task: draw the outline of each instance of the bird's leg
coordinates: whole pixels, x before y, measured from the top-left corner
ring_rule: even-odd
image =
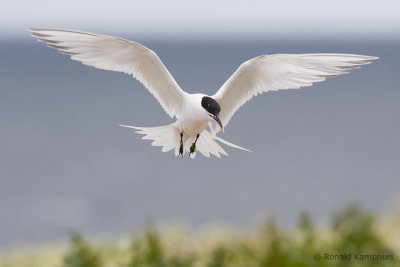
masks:
[[[181,131],[180,136],[180,141],[179,156],[180,154],[182,158],[183,156],[183,134]]]
[[[190,148],[190,154],[194,153],[195,151],[196,153],[196,143],[198,139],[200,134],[197,134],[197,136],[195,142],[193,143],[192,144]]]

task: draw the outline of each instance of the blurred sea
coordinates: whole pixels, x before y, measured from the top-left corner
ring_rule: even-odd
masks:
[[[250,149],[253,153],[227,148],[228,157],[207,159],[198,154],[196,160],[174,157],[173,153],[162,153],[159,147],[153,147],[132,131],[116,125],[161,126],[172,122],[156,101],[137,81],[124,74],[99,70],[82,65],[32,39],[28,42],[0,41],[0,248],[20,244],[50,242],[65,238],[71,229],[97,236],[124,234],[139,229],[150,219],[160,224],[178,222],[197,229],[217,222],[243,227],[259,224],[269,215],[274,215],[282,225],[289,227],[295,225],[301,210],[308,210],[317,221],[323,223],[338,209],[353,201],[377,213],[385,213],[393,207],[399,195],[400,183],[400,77],[399,72],[400,42],[380,41],[289,41],[201,41],[183,40],[179,42],[138,40],[155,51],[185,91],[213,94],[242,62],[258,55],[274,53],[305,53],[320,52],[353,53],[380,56],[379,60],[347,75],[334,78],[307,88],[267,93],[253,99],[235,114],[222,138]]]

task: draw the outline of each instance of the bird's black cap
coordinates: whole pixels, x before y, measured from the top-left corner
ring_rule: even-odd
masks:
[[[219,104],[212,98],[207,96],[204,96],[201,103],[202,107],[208,112],[216,116],[219,114],[221,109]]]

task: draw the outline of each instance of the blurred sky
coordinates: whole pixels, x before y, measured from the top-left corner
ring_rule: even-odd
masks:
[[[142,226],[150,217],[161,223],[177,221],[196,227],[222,222],[246,227],[264,220],[268,215],[275,214],[284,225],[295,225],[300,211],[308,209],[317,221],[325,221],[338,209],[351,202],[357,202],[378,213],[389,211],[399,194],[400,152],[400,97],[398,67],[400,59],[400,5],[398,1],[77,1],[16,1],[0,1],[0,248],[18,243],[46,242],[65,237],[70,229],[96,234],[123,234]],[[379,56],[379,60],[345,75],[303,89],[279,91],[255,97],[235,114],[222,137],[234,143],[252,149],[252,153],[226,148],[229,157],[206,159],[200,155],[194,160],[177,158],[171,153],[163,153],[129,129],[124,129],[116,125],[161,126],[172,122],[152,96],[136,81],[126,74],[100,70],[85,66],[39,43],[26,32],[28,27],[50,27],[69,28],[125,37],[143,43],[157,53],[183,89],[191,93],[200,92],[212,95],[242,62],[258,55],[270,53],[302,53],[321,52],[354,53]]]
[[[400,2],[395,0],[368,1],[362,0],[345,0],[327,1],[313,0],[299,1],[293,0],[271,1],[260,1],[252,0],[246,1],[214,0],[194,1],[128,1],[120,0],[112,1],[94,0],[84,1],[72,0],[67,2],[47,0],[37,1],[6,1],[1,2],[0,17],[0,33],[4,36],[21,36],[21,29],[32,27],[54,27],[69,28],[113,34],[118,34],[123,32],[155,38],[170,38],[183,37],[202,38],[206,37],[221,38],[228,38],[244,36],[260,39],[275,37],[306,37],[310,36],[319,37],[323,36],[333,38],[343,37],[352,38],[399,38],[400,22],[399,18]]]

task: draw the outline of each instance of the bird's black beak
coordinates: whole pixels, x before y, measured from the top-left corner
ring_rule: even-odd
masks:
[[[221,128],[222,132],[224,132],[224,128],[218,115],[214,116],[213,114],[212,118],[218,123]]]

